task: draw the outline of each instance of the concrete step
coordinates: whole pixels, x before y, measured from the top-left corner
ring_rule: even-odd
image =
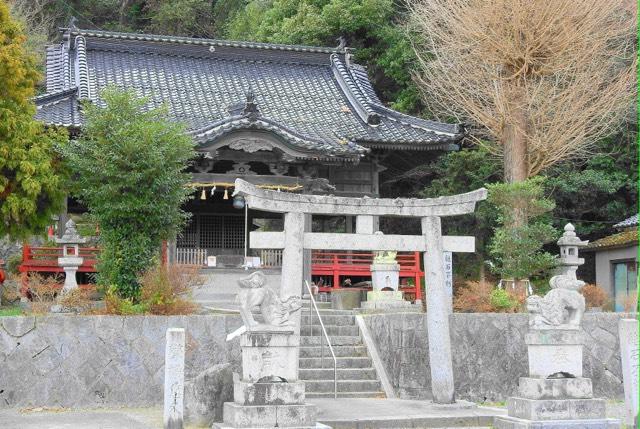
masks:
[[[329,325],[340,326],[348,326],[355,325],[355,316],[347,314],[341,315],[326,315],[321,313],[321,319],[325,326]],[[319,327],[320,325],[317,315],[313,315],[310,319],[308,313],[303,313],[301,319],[301,326],[315,326]]]
[[[323,309],[319,309],[319,311],[322,317],[326,316],[327,315],[354,315],[354,312],[351,310],[343,310]],[[307,308],[303,308],[301,313],[302,317],[308,317],[309,315],[309,309]],[[315,311],[313,309],[311,313],[315,315]]]
[[[345,368],[337,369],[336,374],[338,380],[377,380],[377,375],[375,369],[371,367],[367,368]],[[333,380],[334,374],[333,368],[326,369],[299,369],[299,378],[304,381],[311,380]]]
[[[380,382],[376,380],[338,380],[337,384],[338,392],[375,392],[381,390]],[[334,384],[333,380],[305,380],[305,392],[308,393],[312,392],[325,393],[332,393],[334,389]]]
[[[385,392],[381,391],[373,391],[369,392],[338,392],[338,398],[375,398],[382,399],[386,398]],[[333,398],[333,391],[329,393],[327,392],[305,392],[305,398]],[[313,401],[309,401],[309,402],[313,403]],[[364,427],[369,427],[367,426],[361,426]]]
[[[372,366],[372,360],[368,357],[338,357],[336,362],[338,368],[368,368]],[[302,358],[299,359],[299,369],[305,369],[328,368],[333,368],[333,358],[325,356],[324,363],[322,361],[320,357]]]
[[[359,336],[359,329],[357,325],[348,326],[324,325],[328,336]],[[301,336],[317,336],[322,335],[322,329],[319,327],[313,327],[313,331],[311,326],[301,326],[301,330],[300,332]]]
[[[329,339],[332,345],[332,346],[349,345],[362,345],[362,340],[360,336],[329,336]],[[301,336],[301,346],[318,345],[322,343],[326,345],[326,339],[325,339],[319,335],[312,336]]]
[[[320,309],[331,309],[331,302],[321,302],[316,300],[316,306]],[[302,304],[304,309],[309,309],[307,308],[313,307],[310,301],[305,299],[303,299]]]
[[[367,357],[367,348],[361,344],[360,346],[338,346],[332,347],[336,357]],[[322,353],[324,353],[324,357],[331,359],[331,353],[328,346],[302,346],[300,349],[300,357],[302,358],[321,357]]]

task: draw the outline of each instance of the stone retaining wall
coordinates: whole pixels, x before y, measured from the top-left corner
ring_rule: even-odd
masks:
[[[527,314],[497,314],[479,313],[467,314],[457,313],[452,316],[451,330],[456,397],[473,401],[500,402],[516,393],[518,378],[528,373],[527,351],[524,341],[528,318]],[[428,350],[427,324],[425,314],[401,314],[367,315],[364,319],[378,348],[391,383],[399,397],[421,399],[431,398]],[[623,391],[617,323],[621,317],[635,317],[635,315],[616,313],[586,313],[583,324],[586,337],[584,356],[585,376],[593,379],[595,395],[610,399],[623,399]]]
[[[40,406],[59,407],[143,406],[162,404],[165,330],[170,327],[186,328],[186,380],[192,379],[213,366],[229,363],[233,371],[240,372],[239,341],[226,342],[226,335],[241,325],[240,317],[232,315],[188,316],[70,316],[59,315],[40,317],[0,317],[0,408]],[[527,328],[527,316],[523,314],[453,314],[452,319],[452,338],[456,391],[459,398],[477,401],[502,401],[516,392],[518,377],[527,373],[527,355],[523,338]],[[392,384],[398,395],[404,398],[430,398],[430,380],[428,364],[426,318],[424,314],[364,315]],[[586,376],[593,378],[596,395],[607,398],[623,399],[617,321],[623,315],[610,313],[590,313],[585,316],[584,326],[587,337],[584,360]]]
[[[215,364],[231,362],[235,371],[239,371],[240,355],[239,341],[226,342],[226,335],[241,325],[240,316],[132,316],[128,317],[108,316],[72,316],[58,315],[39,317],[0,317],[0,408],[40,406],[59,407],[140,406],[162,404],[163,393],[165,333],[168,327],[181,327],[186,329],[186,346],[185,379],[191,379]]]

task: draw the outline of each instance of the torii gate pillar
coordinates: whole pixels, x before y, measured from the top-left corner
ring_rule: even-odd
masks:
[[[449,317],[452,312],[452,302],[446,290],[444,264],[444,253],[440,217],[423,217],[421,221],[426,250],[424,254],[425,279],[426,289],[427,318],[428,340],[433,401],[436,403],[447,404],[455,402],[451,345],[449,321]]]

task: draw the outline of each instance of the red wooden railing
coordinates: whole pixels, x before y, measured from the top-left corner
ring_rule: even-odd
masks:
[[[312,276],[329,276],[332,280],[332,285],[319,287],[321,292],[329,292],[334,288],[340,288],[340,278],[345,276],[364,277],[371,277],[370,266],[373,262],[374,252],[341,252],[313,251],[312,256]],[[62,256],[62,247],[34,247],[24,244],[23,249],[23,260],[18,270],[22,273],[22,284],[25,291],[27,287],[28,273],[35,272],[62,273],[63,269],[58,266],[58,258]],[[400,279],[407,278],[413,279],[413,285],[407,286],[401,286],[401,290],[416,299],[421,299],[421,279],[425,276],[420,266],[420,252],[399,252],[395,258],[400,267]],[[84,258],[83,263],[79,268],[78,272],[96,273],[97,256],[100,248],[94,247],[81,247],[78,255]],[[167,251],[166,244],[163,243],[162,252],[162,261],[166,263]]]
[[[62,247],[53,247],[31,246],[24,243],[22,254],[22,263],[18,268],[21,274],[21,281],[22,285],[21,290],[23,294],[26,294],[28,287],[28,277],[29,273],[64,273],[63,268],[58,265],[58,258],[63,256],[63,251]],[[78,256],[83,257],[83,264],[78,268],[78,272],[91,273],[96,272],[97,256],[100,250],[95,247],[80,247]],[[73,252],[73,246],[69,249]]]
[[[312,275],[317,276],[328,276],[332,278],[332,285],[320,287],[320,292],[330,292],[332,289],[340,287],[340,278],[343,276],[352,276],[371,277],[370,266],[373,262],[374,252],[337,252],[315,251],[312,254]],[[401,290],[413,295],[416,299],[421,299],[421,280],[424,276],[424,272],[420,269],[420,252],[399,252],[396,257],[396,261],[400,266],[400,278],[409,278],[413,279],[413,286],[401,286]]]

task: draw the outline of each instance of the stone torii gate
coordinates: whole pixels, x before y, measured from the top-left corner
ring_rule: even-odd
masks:
[[[437,403],[446,404],[455,402],[454,385],[449,324],[449,316],[452,312],[452,303],[445,286],[444,252],[475,252],[475,238],[462,236],[442,236],[441,217],[473,213],[477,202],[486,199],[487,191],[483,188],[466,194],[426,199],[389,199],[357,198],[286,193],[261,189],[241,179],[236,179],[234,195],[244,196],[247,206],[253,209],[271,212],[284,213],[284,232],[250,232],[250,248],[265,249],[283,249],[281,299],[301,294],[304,275],[304,250],[317,249],[325,250],[410,251],[424,252],[429,353],[433,400]],[[356,234],[305,232],[305,216],[314,215],[356,215]],[[422,236],[392,235],[374,235],[374,220],[376,216],[421,217]]]

